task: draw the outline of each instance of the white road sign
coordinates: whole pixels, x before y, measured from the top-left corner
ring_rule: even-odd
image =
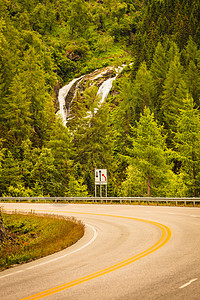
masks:
[[[95,169],[95,184],[99,185],[102,184],[107,184],[107,169]]]

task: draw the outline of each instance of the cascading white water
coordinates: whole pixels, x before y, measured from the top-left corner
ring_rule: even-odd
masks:
[[[58,99],[59,103],[59,107],[60,109],[57,113],[62,119],[64,125],[66,125],[67,119],[68,115],[69,117],[69,113],[67,110],[65,100],[69,92],[73,86],[73,85],[77,83],[75,90],[75,94],[78,86],[81,81],[81,80],[85,75],[82,76],[74,79],[62,88],[59,91]],[[115,76],[104,81],[100,86],[97,93],[100,97],[99,105],[100,103],[100,105],[104,102],[112,88],[113,82],[121,72],[125,66],[125,65],[120,66],[122,67],[115,68],[116,75]],[[106,72],[104,69],[102,72],[101,72],[92,79],[94,80],[104,76]],[[97,108],[96,108],[95,112],[99,109]]]
[[[66,125],[66,121],[68,114],[66,106],[65,99],[70,90],[75,83],[84,77],[85,76],[81,76],[81,77],[73,79],[73,80],[59,90],[58,98],[59,106],[59,112],[58,110],[57,115],[61,117],[64,126]]]
[[[98,90],[97,95],[100,95],[101,99],[100,97],[100,104],[104,102],[104,101],[107,97],[112,87],[113,82],[116,78],[116,75],[115,77],[107,79],[107,80],[103,82],[101,86],[100,86]]]
[[[122,71],[126,65],[122,65],[122,67],[119,67],[115,68],[116,74],[116,76],[108,79],[102,83],[102,84],[99,88],[97,94],[101,96],[100,103],[101,105],[107,97],[109,93],[112,88],[113,82]]]

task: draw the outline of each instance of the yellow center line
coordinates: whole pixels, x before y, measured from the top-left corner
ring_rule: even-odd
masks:
[[[101,216],[118,218],[127,219],[143,222],[153,225],[157,227],[161,230],[161,237],[154,245],[140,253],[107,268],[75,280],[38,293],[21,299],[20,300],[36,299],[40,299],[42,298],[67,289],[88,281],[99,277],[119,269],[128,265],[152,253],[156,251],[165,245],[169,240],[171,236],[171,231],[169,227],[160,223],[148,220],[138,218],[122,216],[106,214],[85,213],[81,212],[59,211],[36,210],[36,211],[62,213],[79,214],[97,216]]]

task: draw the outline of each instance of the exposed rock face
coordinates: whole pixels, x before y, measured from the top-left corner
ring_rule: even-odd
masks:
[[[77,90],[82,98],[84,93],[85,89],[91,87],[95,85],[98,89],[98,93],[102,99],[100,100],[101,104],[107,96],[110,91],[112,87],[112,83],[116,78],[116,76],[119,71],[119,70],[113,67],[109,66],[95,71],[89,74],[74,79],[69,83],[61,89],[59,91],[58,99],[60,108],[59,113],[63,119],[63,123],[66,124],[66,120],[70,115],[70,108],[76,95]]]

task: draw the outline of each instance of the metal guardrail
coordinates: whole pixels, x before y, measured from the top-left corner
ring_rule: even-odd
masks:
[[[136,204],[143,205],[141,204],[154,205],[164,204],[167,205],[172,204],[178,206],[176,205],[184,204],[185,207],[187,204],[191,204],[195,207],[198,203],[200,206],[200,198],[174,198],[154,197],[0,197],[0,202],[26,202],[31,203],[35,202],[50,203],[54,202],[57,203],[91,203],[93,204],[98,203],[105,204],[103,203],[109,204],[107,203],[114,204]]]

